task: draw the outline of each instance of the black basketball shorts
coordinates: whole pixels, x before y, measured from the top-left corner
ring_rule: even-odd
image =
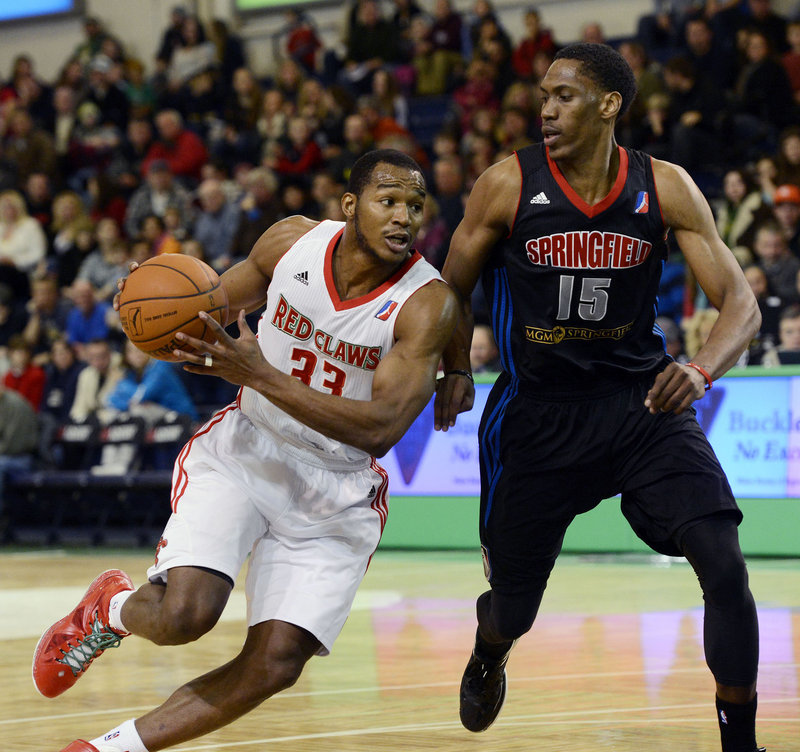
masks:
[[[742,517],[724,473],[692,409],[680,415],[669,413],[650,414],[643,403],[654,376],[628,386],[610,395],[585,399],[547,401],[521,389],[518,381],[503,373],[494,385],[483,414],[479,431],[481,483],[480,534],[492,586],[512,591],[536,589],[545,581],[560,550],[566,528],[576,515],[590,510],[603,500],[621,494],[621,510],[637,535],[656,552],[676,556],[681,555],[673,540],[677,531],[692,521],[719,512],[729,512],[739,523]]]

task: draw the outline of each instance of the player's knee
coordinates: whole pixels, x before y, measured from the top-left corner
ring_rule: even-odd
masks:
[[[238,690],[242,693],[241,702],[251,705],[255,705],[272,696],[293,686],[299,678],[307,660],[297,652],[269,650],[259,656],[248,655],[245,651],[240,655],[241,671],[236,673],[241,677]]]
[[[170,599],[164,606],[161,621],[162,625],[161,635],[154,642],[164,645],[173,645],[184,644],[195,641],[212,629],[218,621],[222,610],[217,604],[197,601],[191,598]]]
[[[698,574],[706,603],[714,607],[727,610],[738,606],[744,603],[749,591],[747,571],[743,557],[734,555],[722,557],[716,566],[709,568]]]
[[[537,591],[533,593],[524,593],[509,595],[496,592],[487,593],[479,599],[478,610],[486,609],[486,619],[479,616],[483,632],[485,624],[489,629],[492,642],[502,642],[515,640],[530,630],[535,619],[541,599],[541,592]]]

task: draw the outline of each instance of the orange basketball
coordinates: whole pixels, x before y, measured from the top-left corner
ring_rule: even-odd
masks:
[[[215,270],[199,259],[181,254],[165,254],[146,260],[128,276],[119,298],[119,313],[122,327],[129,339],[141,350],[160,360],[175,360],[172,354],[173,349],[188,349],[174,336],[180,331],[196,338],[215,341],[211,331],[198,316],[199,311],[207,311],[218,323],[225,324],[228,305],[227,295]]]

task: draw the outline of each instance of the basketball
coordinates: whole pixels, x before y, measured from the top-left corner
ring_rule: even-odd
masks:
[[[199,311],[206,311],[220,324],[225,325],[228,305],[227,295],[215,270],[199,259],[181,254],[165,254],[147,260],[131,272],[119,297],[119,312],[122,328],[127,336],[139,349],[160,360],[174,361],[173,350],[177,348],[187,350],[187,346],[174,337],[179,331],[199,339],[214,340],[211,330],[198,316]]]

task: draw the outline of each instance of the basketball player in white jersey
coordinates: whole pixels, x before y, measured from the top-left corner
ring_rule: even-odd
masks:
[[[311,656],[328,654],[347,617],[357,588],[378,544],[387,514],[387,475],[375,459],[388,451],[402,436],[433,394],[439,358],[456,325],[457,307],[452,291],[412,247],[422,219],[426,183],[416,162],[398,151],[382,150],[366,154],[355,164],[342,204],[346,222],[317,222],[298,216],[279,221],[261,237],[246,260],[222,275],[232,319],[238,317],[239,337],[234,339],[214,324],[218,339],[213,346],[185,336],[186,351],[176,351],[189,370],[217,375],[242,386],[236,401],[209,420],[182,450],[174,468],[171,514],[144,585],[135,590],[127,574],[115,569],[99,575],[75,610],[44,633],[34,655],[33,680],[40,693],[53,698],[73,685],[98,655],[131,633],[161,645],[188,643],[209,631],[220,617],[242,564],[252,552],[246,583],[249,628],[243,650],[231,661],[180,688],[158,708],[92,739],[72,742],[61,752],[155,752],[221,728],[295,682]],[[267,301],[255,338],[243,314],[260,308]]]

